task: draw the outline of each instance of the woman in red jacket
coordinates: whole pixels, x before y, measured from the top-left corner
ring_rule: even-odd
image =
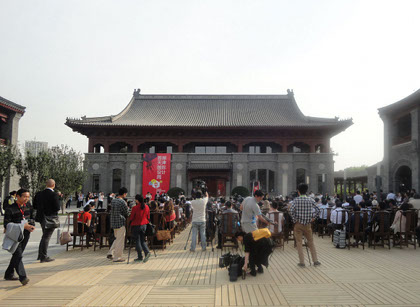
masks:
[[[132,234],[132,238],[135,242],[136,246],[136,250],[138,254],[138,258],[133,261],[139,262],[143,261],[144,263],[148,261],[150,254],[149,250],[145,241],[146,226],[149,222],[150,218],[150,210],[148,206],[144,204],[144,200],[142,195],[137,194],[135,197],[136,206],[133,207],[131,213],[130,217]],[[142,254],[142,250],[145,255],[144,260]]]

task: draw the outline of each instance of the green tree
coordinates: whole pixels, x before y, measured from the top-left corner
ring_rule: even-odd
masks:
[[[56,182],[56,188],[64,194],[64,199],[68,197],[76,191],[81,189],[83,183],[87,177],[87,171],[83,167],[83,158],[82,154],[78,153],[73,149],[67,146],[62,146],[60,147],[55,147],[49,150],[51,156],[50,173],[50,178],[53,178]]]
[[[51,178],[55,180],[56,184],[56,189],[61,191],[64,196],[64,200],[74,192],[80,189],[87,176],[87,172],[83,168],[83,156],[67,146],[61,146],[46,150],[41,152],[36,155],[29,151],[26,152],[24,158],[20,153],[15,162],[17,172],[20,176],[20,185],[30,190],[31,195],[35,195],[35,193],[45,188],[45,183],[47,179]]]
[[[26,151],[24,157],[20,152],[15,162],[15,166],[18,174],[20,177],[20,186],[29,190],[32,196],[37,192],[43,189],[45,185],[46,180],[50,178],[50,167],[52,159],[50,152],[46,150],[36,154],[35,154],[30,151]]]
[[[7,145],[5,146],[0,146],[0,191],[1,193],[4,181],[12,175],[12,167],[15,161],[17,153],[17,151],[15,147],[11,145]]]

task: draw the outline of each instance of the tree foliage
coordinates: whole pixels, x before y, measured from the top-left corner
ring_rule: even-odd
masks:
[[[10,177],[12,174],[12,167],[16,159],[17,151],[15,147],[11,145],[7,145],[5,146],[0,146],[0,191],[2,190],[1,187],[6,178]]]
[[[50,178],[54,179],[56,183],[56,189],[59,190],[67,197],[77,190],[80,190],[83,183],[88,173],[83,168],[83,156],[67,146],[62,146],[45,150],[37,154],[27,151],[23,157],[20,153],[15,162],[17,172],[20,176],[20,185],[25,188],[29,189],[32,195],[44,188],[46,180]]]
[[[250,195],[249,191],[246,187],[242,186],[239,186],[235,187],[232,191],[232,195],[241,195],[242,197],[246,197]]]
[[[170,188],[167,193],[171,198],[175,198],[177,199],[180,193],[184,194],[185,192],[182,188],[176,187],[172,187],[174,188]]]

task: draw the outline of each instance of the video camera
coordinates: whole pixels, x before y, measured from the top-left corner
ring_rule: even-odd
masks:
[[[205,181],[198,181],[197,184],[198,187],[201,191],[203,195],[204,197],[207,191],[208,193],[208,189]]]
[[[223,255],[219,258],[219,267],[222,268],[230,266],[234,258],[234,255],[233,255],[229,252]]]

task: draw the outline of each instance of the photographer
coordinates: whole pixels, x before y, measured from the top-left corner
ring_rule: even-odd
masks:
[[[206,236],[205,232],[206,224],[206,207],[208,200],[208,194],[206,191],[204,199],[201,189],[195,192],[195,200],[191,201],[191,205],[193,210],[192,223],[192,237],[190,251],[195,252],[197,236],[197,232],[199,231],[201,239],[202,252],[206,250]]]
[[[6,227],[10,224],[24,224],[23,239],[21,234],[20,234],[17,247],[14,252],[4,276],[5,280],[18,280],[25,286],[29,281],[26,275],[26,272],[22,261],[23,253],[30,237],[30,233],[35,230],[33,218],[33,209],[27,205],[30,195],[29,191],[25,189],[21,189],[17,191],[17,198],[13,204],[6,208],[4,219],[4,227],[6,234],[5,238],[14,236],[9,232],[13,232],[12,227]],[[19,278],[14,275],[14,271],[18,274]],[[4,246],[6,242],[3,242],[3,248]]]

